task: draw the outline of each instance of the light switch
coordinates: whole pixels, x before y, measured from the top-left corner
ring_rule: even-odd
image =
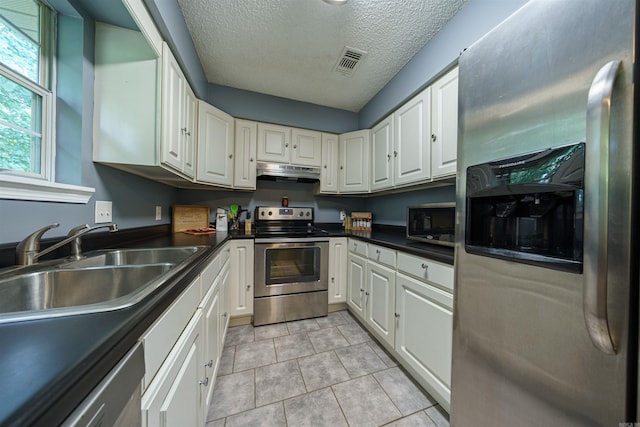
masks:
[[[112,216],[112,201],[95,201],[95,224],[102,223],[109,223],[113,221]]]

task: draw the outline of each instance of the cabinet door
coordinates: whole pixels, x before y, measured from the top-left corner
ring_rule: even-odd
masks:
[[[398,273],[396,284],[396,308],[399,315],[396,334],[396,351],[399,357],[419,374],[419,382],[441,403],[449,410],[446,404],[450,401],[451,362],[452,350],[452,319],[453,295],[424,283]]]
[[[231,252],[230,255],[230,284],[228,296],[229,308],[229,312],[230,316],[253,315],[253,307],[254,263],[254,242],[250,239],[242,239],[229,242]]]
[[[366,322],[370,327],[372,332],[392,348],[394,347],[395,331],[395,271],[379,264],[367,261],[367,279],[365,289],[365,308]]]
[[[439,79],[432,85],[432,117],[431,121],[432,131],[432,177],[435,178],[452,175],[456,174],[458,115],[458,68],[456,67],[450,71]]]
[[[203,425],[203,402],[202,385],[207,381],[204,373],[202,349],[203,337],[203,318],[202,311],[198,309],[169,355],[151,386],[142,397],[142,417],[148,427],[165,426],[176,426],[180,425],[199,426]]]
[[[220,289],[220,315],[221,319],[220,323],[219,344],[219,350],[220,352],[218,356],[221,357],[227,330],[228,328],[230,316],[229,311],[229,303],[227,295],[228,295],[230,287],[230,263],[226,262],[223,266],[220,273],[220,281],[219,285]]]
[[[339,144],[337,135],[322,133],[322,156],[320,182],[320,193],[338,193],[338,178],[339,156]]]
[[[257,151],[257,123],[251,121],[235,119],[235,148],[234,177],[233,184],[234,188],[252,189],[256,190],[256,162],[255,162]]]
[[[184,155],[184,160],[183,173],[189,178],[194,179],[196,175],[196,154],[198,101],[183,75],[184,93],[184,108],[183,115],[184,131],[183,135]]]
[[[394,147],[393,142],[393,115],[386,118],[372,129],[371,138],[372,147],[371,152],[371,191],[387,189],[392,187],[394,183],[393,170],[394,161],[393,156]]]
[[[263,123],[258,123],[257,156],[258,161],[272,162],[288,164],[290,161],[290,145],[291,129],[288,127]]]
[[[347,299],[346,297],[347,269],[347,255],[348,251],[347,242],[347,238],[342,237],[338,238],[331,238],[329,242],[329,261],[328,265],[329,275],[329,289],[328,304],[341,303],[346,303]]]
[[[395,163],[394,167],[395,173],[395,185],[407,185],[427,180],[431,177],[430,168],[431,163],[430,156],[431,149],[429,139],[431,134],[430,127],[431,89],[429,87],[398,109],[394,114],[394,122]]]
[[[292,131],[292,139],[291,164],[298,165],[320,167],[322,158],[322,134],[319,132],[294,128]]]
[[[369,189],[369,160],[370,130],[363,130],[340,135],[340,159],[339,182],[339,192],[346,193],[361,192],[366,193]]]
[[[183,75],[178,63],[168,47],[164,42],[163,49],[162,102],[162,126],[161,149],[161,162],[181,172],[184,166],[184,145],[182,117],[182,112],[184,108],[184,88]]]
[[[348,258],[348,278],[347,303],[353,314],[364,320],[364,289],[366,277],[366,259],[352,253],[349,253]]]
[[[221,298],[220,291],[220,275],[205,297],[203,305],[204,325],[204,358],[203,367],[204,365],[205,378],[208,378],[203,385],[204,404],[203,405],[203,415],[206,419],[207,410],[213,395],[213,387],[218,369],[221,352],[221,343],[220,336],[221,326],[220,305]]]
[[[197,181],[232,187],[233,182],[233,158],[234,124],[233,117],[203,101],[199,101],[198,136],[198,156]]]

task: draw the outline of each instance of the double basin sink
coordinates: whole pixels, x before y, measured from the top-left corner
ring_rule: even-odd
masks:
[[[98,251],[87,253],[81,260],[57,260],[26,267],[15,268],[0,274],[0,323],[109,311],[128,307],[141,301],[155,290],[161,287],[171,276],[179,271],[190,262],[190,258],[205,249],[205,246],[189,246],[142,249],[119,249]]]

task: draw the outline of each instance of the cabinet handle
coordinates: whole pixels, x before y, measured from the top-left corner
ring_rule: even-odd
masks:
[[[340,170],[343,170],[344,169],[342,165],[340,166]]]
[[[327,165],[325,163],[324,168],[327,169]]]
[[[250,290],[251,289],[251,285],[250,284],[246,286],[246,290]]]
[[[331,277],[331,282],[334,283],[335,281],[335,277]]]
[[[293,145],[293,148],[296,149],[297,147],[297,145]]]
[[[361,293],[364,292],[364,289],[361,288],[360,291]]]
[[[376,254],[380,255],[378,254],[380,254],[380,250],[378,249],[376,249]]]
[[[422,263],[422,265],[421,265],[423,269],[426,269],[424,270],[428,269],[428,265],[426,263]]]
[[[368,296],[369,296],[369,292],[365,292],[365,295]]]
[[[390,161],[391,157],[390,153],[389,155],[388,153],[387,156],[388,161]]]
[[[213,360],[211,360],[203,365],[206,367],[207,367],[211,368],[213,363]]]
[[[231,154],[229,154],[228,157],[230,159],[232,159],[233,155]]]
[[[180,129],[182,134],[185,134],[187,130],[186,126],[185,128],[182,128]]]
[[[394,313],[394,316],[396,319],[400,317],[400,314],[398,313]]]
[[[394,157],[397,157],[398,153],[397,151],[394,151]]]
[[[222,316],[224,317],[227,317],[228,315],[228,313],[226,312],[225,313],[224,312]]]
[[[209,379],[207,376],[205,379],[200,381],[199,384],[204,386],[206,387],[208,385]]]
[[[287,143],[285,143],[285,148],[288,148],[289,144]]]
[[[250,158],[249,161],[252,162],[255,160],[252,158]]]
[[[436,142],[436,138],[437,139],[435,134],[432,134],[431,136],[432,142]]]
[[[191,136],[191,132],[189,131],[187,131],[186,134],[187,136]]]

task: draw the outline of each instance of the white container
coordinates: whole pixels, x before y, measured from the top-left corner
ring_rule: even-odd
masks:
[[[216,217],[216,231],[220,232],[221,231],[225,232],[228,231],[228,227],[227,214],[225,210],[221,208],[217,208]]]

